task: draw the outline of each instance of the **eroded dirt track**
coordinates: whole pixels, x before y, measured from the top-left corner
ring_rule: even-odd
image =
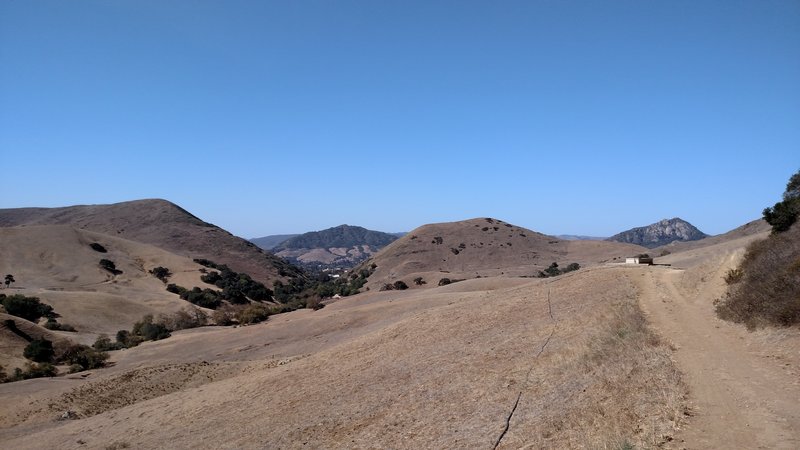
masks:
[[[690,272],[666,267],[635,268],[639,273],[633,276],[640,289],[640,303],[655,329],[676,348],[675,358],[690,387],[693,417],[672,447],[694,449],[747,448],[800,449],[800,374],[798,370],[798,340],[796,334],[782,335],[778,332],[748,332],[744,327],[723,322],[715,316],[713,302],[723,294],[718,280],[726,266],[723,260],[732,258],[728,256],[720,259],[719,266],[696,280],[689,280]]]

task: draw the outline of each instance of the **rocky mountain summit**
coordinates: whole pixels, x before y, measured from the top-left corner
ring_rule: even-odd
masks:
[[[708,236],[690,223],[679,218],[674,218],[670,219],[665,219],[647,226],[633,228],[629,230],[619,233],[606,240],[635,244],[649,248],[653,248],[668,244],[675,241],[693,241],[702,239]]]

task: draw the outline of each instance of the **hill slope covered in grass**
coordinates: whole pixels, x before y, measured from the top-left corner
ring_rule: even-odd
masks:
[[[441,278],[460,279],[502,275],[509,276],[535,276],[554,262],[564,267],[572,263],[584,265],[610,261],[647,250],[636,245],[599,241],[568,241],[546,235],[492,218],[478,218],[462,221],[424,225],[410,232],[385,248],[364,264],[364,269],[376,265],[368,284],[371,288],[400,280],[411,286],[415,278],[422,277],[428,286],[437,284]]]
[[[274,280],[300,276],[300,270],[279,258],[260,249],[254,244],[236,236],[212,224],[205,222],[171,202],[159,199],[147,199],[104,205],[84,205],[55,208],[30,208],[0,209],[0,227],[7,227],[27,225],[65,225],[120,237],[130,240],[154,245],[174,253],[191,258],[203,258],[227,265],[239,272],[247,273],[255,279],[271,286]]]

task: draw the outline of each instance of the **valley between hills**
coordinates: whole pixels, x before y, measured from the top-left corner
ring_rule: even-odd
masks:
[[[111,205],[0,210],[0,274],[14,274],[1,294],[38,298],[53,311],[31,320],[0,312],[0,362],[7,374],[32,364],[25,354],[31,342],[47,340],[58,354],[79,345],[93,346],[101,335],[117,336],[147,316],[170,332],[166,338],[147,339],[110,351],[103,367],[87,369],[54,361],[58,376],[32,378],[0,384],[0,448],[120,449],[125,448],[687,448],[800,448],[800,332],[796,327],[747,329],[717,317],[714,303],[726,294],[726,276],[741,263],[748,245],[768,238],[770,226],[758,220],[721,235],[708,236],[676,217],[606,239],[560,239],[491,217],[424,225],[401,236],[366,242],[322,240],[294,235],[296,258],[316,252],[336,264],[351,263],[339,279],[301,268],[166,201],[142,200]],[[205,326],[170,327],[186,311],[203,313]],[[655,265],[625,264],[626,258],[646,254],[655,257]],[[250,322],[244,310],[266,312],[264,319]],[[370,246],[357,255],[348,251],[353,247]]]

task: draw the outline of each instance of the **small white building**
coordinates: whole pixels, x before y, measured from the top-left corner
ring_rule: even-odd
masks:
[[[642,264],[653,265],[653,258],[648,256],[637,256],[635,257],[626,257],[626,264]]]

